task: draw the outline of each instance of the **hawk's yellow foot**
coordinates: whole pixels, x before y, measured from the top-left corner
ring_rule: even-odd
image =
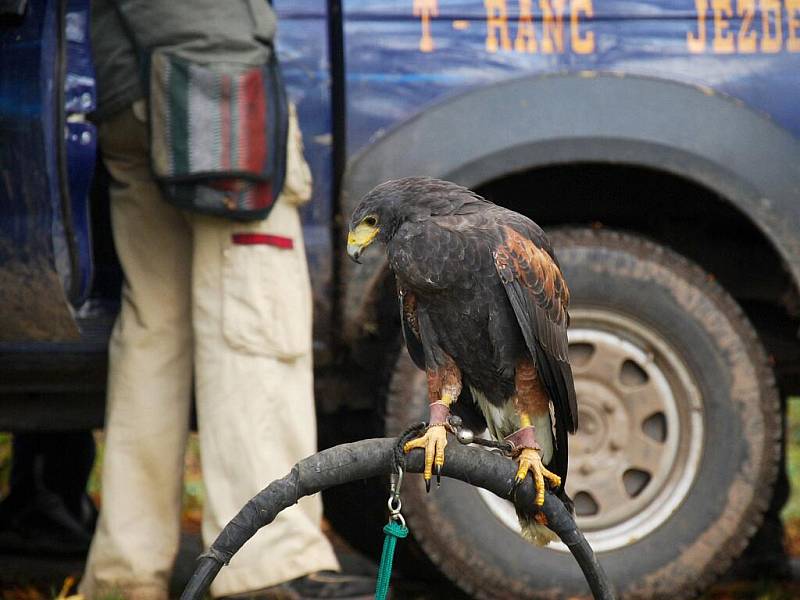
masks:
[[[553,473],[546,469],[542,462],[541,456],[538,451],[532,448],[523,448],[518,457],[518,469],[515,480],[515,486],[520,485],[530,470],[536,487],[536,492],[535,505],[542,506],[544,502],[545,480],[546,478],[554,488],[561,485],[561,479],[557,474]]]
[[[425,452],[424,470],[423,475],[427,490],[430,490],[430,481],[432,477],[433,467],[436,466],[437,476],[437,483],[440,478],[441,468],[444,464],[445,448],[447,444],[446,429],[445,424],[437,424],[429,427],[423,436],[407,442],[404,446],[404,452],[407,453],[416,448],[423,448]]]

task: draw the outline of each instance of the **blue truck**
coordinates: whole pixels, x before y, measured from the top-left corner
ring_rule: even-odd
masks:
[[[800,0],[274,0],[279,19],[278,48],[290,97],[296,102],[315,185],[313,200],[304,210],[305,237],[314,287],[317,393],[323,445],[395,432],[426,415],[424,378],[402,351],[394,282],[378,252],[357,267],[344,259],[345,220],[362,194],[381,181],[416,174],[453,180],[535,219],[549,231],[572,292],[570,349],[579,401],[580,429],[572,441],[568,490],[575,500],[577,518],[610,576],[626,597],[692,597],[730,568],[786,493],[782,448],[785,399],[800,388]],[[86,0],[3,0],[0,11],[0,430],[21,431],[96,427],[102,419],[106,343],[118,303],[120,274],[110,239],[103,169],[95,170],[94,85],[87,31],[89,12]],[[434,494],[408,483],[405,506],[417,553],[475,598],[548,598],[585,594],[581,575],[562,545],[542,550],[521,540],[509,505],[459,482],[446,481]],[[355,545],[364,542],[352,519],[372,513],[379,524],[382,508],[364,491],[382,485],[350,485],[327,498],[328,517]]]

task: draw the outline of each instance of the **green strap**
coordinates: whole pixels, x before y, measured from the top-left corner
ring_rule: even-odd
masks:
[[[398,538],[405,538],[408,534],[408,528],[404,525],[392,519],[383,529],[386,535],[385,536],[380,564],[378,574],[375,595],[375,600],[385,600],[388,593],[391,578],[393,561],[396,544]]]

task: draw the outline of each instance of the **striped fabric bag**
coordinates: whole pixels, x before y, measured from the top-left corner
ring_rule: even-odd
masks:
[[[282,188],[284,178],[288,113],[285,95],[274,50],[267,65],[237,70],[215,69],[189,61],[158,49],[150,56],[150,97],[151,151],[153,171],[169,201],[184,209],[241,220],[265,219]]]

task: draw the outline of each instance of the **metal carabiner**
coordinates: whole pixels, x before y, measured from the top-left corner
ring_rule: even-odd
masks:
[[[399,497],[403,481],[404,472],[402,467],[399,465],[397,465],[397,473],[392,473],[390,477],[390,493],[393,498],[397,498]]]
[[[400,493],[402,485],[404,473],[402,467],[397,465],[398,473],[392,473],[390,477],[390,494],[387,504],[390,515],[390,519],[397,521],[403,526],[405,527],[405,520],[401,514],[402,504],[400,497]]]

